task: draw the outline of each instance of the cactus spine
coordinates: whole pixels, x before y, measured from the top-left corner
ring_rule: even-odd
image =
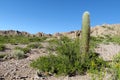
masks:
[[[82,44],[81,46],[82,48],[82,53],[84,54],[88,53],[89,49],[89,45],[90,35],[90,23],[89,12],[86,11],[86,13],[85,11],[82,17],[82,42],[81,40]]]

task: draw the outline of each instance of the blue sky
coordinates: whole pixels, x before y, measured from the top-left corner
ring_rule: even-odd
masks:
[[[90,12],[91,26],[100,25],[105,23],[108,24],[113,24],[120,23],[120,0],[0,0],[0,30],[15,30],[26,31],[30,33],[35,33],[40,32],[49,33],[64,32],[68,31],[77,30],[81,29],[81,25],[82,15],[84,11],[88,11]]]

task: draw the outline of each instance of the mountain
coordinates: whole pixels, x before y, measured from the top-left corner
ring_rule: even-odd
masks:
[[[32,36],[41,37],[45,36],[43,37],[49,37],[53,35],[50,34],[46,34],[42,32],[39,32],[35,34],[31,34],[27,32],[23,31],[19,31],[11,30],[0,30],[0,35],[7,36],[25,36],[27,37]]]
[[[42,32],[39,32],[35,34],[31,34],[27,32],[23,31],[8,30],[4,31],[6,30],[0,30],[0,35],[8,36],[6,35],[16,36],[20,35],[25,36],[33,36],[40,37],[45,36],[43,37],[48,37],[55,36],[53,37],[67,36],[71,38],[76,38],[76,37],[81,35],[81,30],[66,32],[58,33],[50,34],[46,34]],[[115,35],[119,35],[120,33],[120,24],[110,24],[112,25],[108,24],[104,24],[102,25],[98,25],[94,27],[91,27],[91,36],[103,36],[104,37],[106,35],[112,35],[110,36]]]

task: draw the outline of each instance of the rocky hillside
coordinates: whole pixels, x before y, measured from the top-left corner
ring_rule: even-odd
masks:
[[[66,32],[58,33],[50,34],[46,34],[42,32],[39,32],[35,34],[31,34],[27,32],[24,31],[20,32],[22,31],[9,30],[3,31],[5,30],[0,30],[0,35],[9,35],[13,36],[18,35],[26,36],[30,36],[43,37],[41,36],[49,37],[54,36],[55,37],[59,37],[65,35],[63,36],[67,36],[71,38],[75,38],[76,36],[80,36],[81,34],[81,30]],[[119,35],[120,34],[119,30],[120,32],[120,24],[110,24],[112,25],[108,24],[104,24],[102,25],[98,25],[94,27],[91,27],[91,36],[98,36],[113,35]]]
[[[110,24],[112,25],[108,24],[104,24],[102,25],[98,25],[94,27],[91,27],[91,36],[103,36],[104,37],[106,35],[112,35],[110,36],[115,35],[120,35],[120,24]],[[81,35],[81,30],[77,30],[79,31],[72,31],[68,32],[58,33],[53,34],[53,36],[63,36],[61,35],[67,36],[71,38],[74,38]]]
[[[39,32],[35,34],[31,34],[27,32],[24,31],[20,32],[22,31],[9,30],[1,30],[0,33],[0,35],[7,36],[25,36],[29,37],[30,36],[41,37],[45,36],[43,37],[49,37],[53,35],[50,34],[46,34],[42,32]]]

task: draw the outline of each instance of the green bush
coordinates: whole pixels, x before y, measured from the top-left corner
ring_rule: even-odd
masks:
[[[5,45],[1,44],[0,45],[0,51],[4,51],[5,49]]]
[[[101,42],[106,44],[107,43],[108,44],[110,42],[120,44],[120,37],[118,36],[105,35],[104,36],[106,37],[93,37],[91,38],[95,40],[95,42],[98,41],[96,42]],[[92,40],[91,39],[91,41],[92,41]]]
[[[90,50],[94,50],[92,49],[96,48],[97,45],[103,42],[104,38],[102,37],[95,37],[91,36],[90,39],[91,39],[90,42]]]
[[[25,54],[30,52],[31,49],[27,47],[25,48],[19,47],[15,47],[15,50],[20,50],[24,52]]]
[[[42,45],[39,43],[34,43],[30,44],[26,47],[31,48],[33,49],[34,48],[42,48]]]
[[[24,48],[22,49],[25,54],[30,52],[31,49],[29,48]]]
[[[2,36],[1,34],[0,39],[0,43],[3,43],[1,44],[5,43],[18,44],[27,44],[31,42],[41,42],[47,39],[45,38],[47,37],[34,37],[28,36],[30,37],[22,36],[18,35],[20,36]]]
[[[116,55],[115,55],[112,62],[110,66],[111,66],[113,76],[111,76],[115,79],[113,80],[120,80],[120,53]]]
[[[111,40],[110,38],[110,41],[116,43],[120,45],[120,36],[113,36]]]
[[[104,43],[105,44],[109,44],[109,42],[115,43],[120,45],[120,37],[119,36],[115,36],[105,35],[105,37],[99,37],[101,36],[95,37],[91,36],[90,40],[91,38],[90,43],[90,48],[94,49],[97,45],[97,44]]]
[[[19,50],[14,50],[12,54],[14,58],[18,59],[22,59],[26,57],[25,53],[23,51]]]
[[[31,66],[34,68],[38,69],[43,72],[49,72],[53,74],[62,75],[66,75],[73,76],[78,74],[82,74],[86,73],[87,70],[91,69],[91,65],[93,69],[95,69],[99,70],[104,64],[104,66],[106,65],[105,61],[102,60],[104,59],[99,58],[97,54],[93,52],[90,52],[86,55],[82,55],[81,52],[80,47],[79,43],[80,45],[79,39],[77,39],[73,40],[66,37],[62,37],[61,39],[56,39],[58,40],[53,41],[51,45],[57,45],[53,47],[55,48],[53,49],[55,49],[57,53],[56,57],[55,55],[51,55],[42,57],[40,57],[36,60],[31,63]],[[93,65],[92,63],[94,63],[94,67]]]
[[[41,42],[47,39],[45,38],[47,37],[30,37],[28,38],[29,42]]]
[[[67,72],[69,70],[65,67],[69,65],[69,63],[67,62],[69,62],[67,58],[63,56],[64,57],[52,55],[48,55],[50,56],[41,57],[31,63],[31,66],[34,68],[36,68],[44,72],[49,72],[53,74],[53,73],[58,74],[63,74]]]
[[[48,41],[49,45],[48,47],[47,45],[47,50],[50,51],[55,51],[56,50],[56,46],[58,45],[56,45],[58,40],[54,38]]]

